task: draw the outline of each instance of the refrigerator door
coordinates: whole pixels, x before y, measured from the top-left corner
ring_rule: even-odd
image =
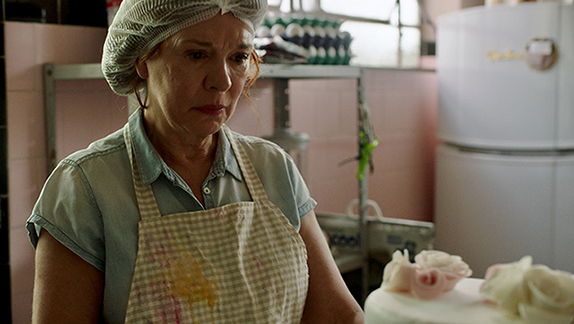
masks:
[[[438,137],[443,141],[464,146],[505,149],[551,149],[574,145],[574,90],[574,46],[574,11],[573,6],[565,6],[558,3],[547,3],[533,2],[512,6],[476,7],[441,16],[438,21],[437,44],[439,95]]]
[[[557,66],[560,70],[558,74],[558,86],[557,90],[558,100],[558,140],[558,148],[574,148],[574,72],[574,34],[574,5],[562,6],[560,19],[561,29],[559,54],[561,59]]]
[[[574,249],[574,157],[563,158],[556,164],[555,211],[554,234],[554,253],[553,258],[556,269],[562,269],[574,273],[574,259],[573,255]]]
[[[532,255],[536,264],[545,264],[552,268],[574,272],[574,262],[571,257],[574,246],[572,235],[574,228],[574,155],[544,156],[519,156],[464,152],[454,147],[443,145],[437,148],[435,206],[436,248],[452,254],[460,255],[469,265],[474,272],[473,277],[483,277],[488,266],[497,263],[506,263],[516,261],[526,255]]]

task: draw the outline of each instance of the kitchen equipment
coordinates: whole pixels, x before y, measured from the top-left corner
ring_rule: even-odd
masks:
[[[367,215],[367,238],[362,238],[359,229],[359,217],[353,210],[359,203],[359,199],[354,199],[349,203],[345,214],[317,212],[317,217],[322,229],[326,234],[333,254],[342,272],[354,270],[358,266],[358,262],[352,261],[353,257],[361,255],[361,249],[367,249],[369,257],[379,260],[383,265],[390,261],[392,253],[397,250],[409,249],[409,254],[413,257],[423,250],[433,250],[435,233],[434,224],[427,222],[383,217],[381,210],[377,203],[372,200],[367,200],[367,204],[375,215]]]

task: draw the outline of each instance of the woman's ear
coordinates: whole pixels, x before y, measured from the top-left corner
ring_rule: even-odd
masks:
[[[147,65],[145,60],[137,59],[135,65],[138,76],[142,79],[147,79],[149,75]]]

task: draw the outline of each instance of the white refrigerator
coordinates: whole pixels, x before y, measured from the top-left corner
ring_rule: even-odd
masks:
[[[474,7],[439,17],[437,24],[437,49],[439,92],[438,138],[442,142],[436,151],[435,201],[436,249],[462,256],[474,271],[474,277],[483,277],[488,265],[518,261],[523,255],[532,255],[535,263],[548,265],[552,268],[574,272],[574,6],[547,2],[528,2],[513,6]]]

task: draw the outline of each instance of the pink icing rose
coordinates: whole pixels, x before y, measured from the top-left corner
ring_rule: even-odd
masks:
[[[416,271],[416,267],[409,261],[409,254],[407,250],[405,250],[404,255],[398,250],[393,253],[392,260],[386,265],[384,270],[382,287],[388,291],[403,292],[407,292],[411,291],[412,279]]]
[[[422,251],[417,255],[415,257],[415,263],[422,269],[426,269],[435,268],[444,274],[446,282],[444,286],[444,292],[449,291],[453,289],[457,282],[464,278],[469,277],[473,274],[467,263],[464,262],[460,256],[455,255],[451,255],[445,252],[439,251]]]
[[[435,298],[445,292],[452,290],[455,284],[461,279],[465,277],[469,277],[472,273],[467,264],[458,256],[452,256],[444,252],[436,251],[423,251],[415,257],[415,264],[410,262],[408,250],[404,250],[404,254],[400,251],[394,251],[391,262],[386,265],[384,270],[382,288],[388,291],[397,292],[409,292],[418,298],[423,299],[430,299]]]
[[[421,299],[430,299],[435,298],[442,294],[445,290],[445,286],[447,285],[447,280],[445,274],[439,270],[435,268],[429,268],[425,269],[417,269],[416,274],[413,279],[412,287],[412,291],[415,296]]]

